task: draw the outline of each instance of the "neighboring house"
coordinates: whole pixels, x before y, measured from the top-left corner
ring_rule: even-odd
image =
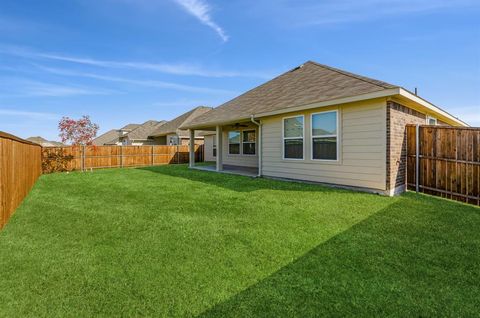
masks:
[[[199,116],[203,115],[213,109],[211,107],[199,106],[183,114],[161,126],[150,134],[150,137],[156,140],[157,144],[170,145],[187,145],[189,142],[189,137],[188,130],[180,129],[180,126],[187,124]],[[195,144],[203,144],[204,138],[201,131],[197,131],[195,135]]]
[[[114,129],[110,130],[103,134],[97,137],[93,140],[93,145],[99,146],[104,145],[122,145],[121,141],[120,143],[120,138],[131,132],[135,129],[141,125],[138,124],[129,124],[119,129]]]
[[[130,132],[124,135],[119,138],[119,142],[123,145],[132,145],[136,146],[147,145],[157,145],[161,144],[157,140],[150,136],[152,132],[160,128],[168,122],[166,121],[161,121],[149,120],[142,124],[137,127]]]
[[[400,87],[310,61],[289,71],[182,125],[180,129],[189,129],[192,138],[196,130],[208,130],[216,135],[205,136],[205,156],[216,160],[216,171],[246,167],[253,169],[261,176],[317,182],[358,188],[390,195],[405,191],[406,151],[405,124],[440,124],[456,126],[467,126],[467,124],[418,96]],[[194,155],[190,147],[190,159]]]
[[[54,141],[49,141],[42,137],[38,136],[34,137],[30,137],[25,140],[41,145],[43,147],[62,147],[66,146],[66,145],[60,142]]]

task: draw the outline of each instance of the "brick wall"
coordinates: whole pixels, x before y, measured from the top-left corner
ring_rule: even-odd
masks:
[[[404,188],[406,179],[406,132],[405,125],[410,124],[416,124],[425,125],[426,115],[407,107],[392,101],[387,101],[387,168],[386,177],[387,175],[386,187],[391,193],[396,192],[402,192]]]

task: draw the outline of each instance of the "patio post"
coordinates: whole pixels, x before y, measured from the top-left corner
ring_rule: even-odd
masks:
[[[189,167],[192,168],[195,166],[195,131],[194,129],[190,129],[189,132],[190,137],[189,148]]]
[[[223,131],[222,126],[218,125],[217,127],[216,125],[216,137],[215,135],[216,141],[217,152],[216,155],[216,171],[222,171],[223,169]]]

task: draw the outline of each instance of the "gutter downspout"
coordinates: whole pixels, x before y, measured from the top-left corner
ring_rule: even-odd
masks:
[[[258,121],[255,120],[255,116],[252,114],[250,119],[252,123],[253,123],[258,126],[258,151],[258,172],[257,177],[261,177],[262,175],[262,124]]]

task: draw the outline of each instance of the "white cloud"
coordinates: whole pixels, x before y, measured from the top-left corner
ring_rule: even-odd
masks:
[[[61,85],[42,82],[19,78],[0,78],[0,93],[2,97],[29,97],[33,96],[44,97],[61,97],[87,95],[106,95],[119,92],[106,89],[99,89],[81,86],[65,85]]]
[[[40,112],[25,111],[21,111],[13,109],[0,109],[0,115],[5,116],[24,117],[32,119],[38,119],[55,120],[59,119],[61,116],[57,114]]]
[[[0,53],[20,57],[31,59],[44,59],[67,62],[84,65],[107,68],[130,69],[151,71],[175,75],[183,75],[222,78],[223,77],[247,77],[268,79],[272,77],[272,72],[250,71],[224,71],[211,69],[207,69],[201,66],[183,63],[153,63],[133,61],[121,61],[103,60],[50,53],[38,52],[25,48],[12,46],[0,45]]]
[[[94,89],[81,87],[64,86],[62,85],[48,84],[37,82],[28,82],[26,86],[26,94],[32,96],[37,96],[60,97],[70,96],[87,95],[103,95],[111,93],[111,91]]]
[[[71,76],[89,78],[105,81],[116,82],[141,86],[151,87],[176,90],[190,92],[198,93],[223,94],[233,94],[234,92],[226,90],[202,87],[193,86],[163,81],[151,80],[141,80],[119,77],[95,74],[96,73],[79,72],[47,67],[36,65],[39,68],[44,71],[54,74],[66,76]]]
[[[226,33],[218,24],[214,22],[210,14],[211,10],[211,6],[203,0],[172,0],[174,1],[190,14],[197,18],[200,22],[214,30],[221,38],[225,43],[229,38]]]
[[[274,4],[270,1],[262,2],[262,11],[269,10],[270,14],[276,18],[284,24],[292,25],[314,25],[339,24],[372,20],[384,17],[396,16],[415,13],[419,14],[459,8],[478,6],[479,4],[477,0],[425,0],[421,1],[415,0],[334,0],[312,1],[287,1],[276,2],[275,0]]]

